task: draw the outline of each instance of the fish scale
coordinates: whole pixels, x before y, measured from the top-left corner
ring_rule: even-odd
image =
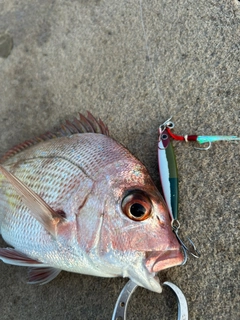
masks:
[[[80,116],[80,120],[76,119],[63,125],[61,135],[49,133],[40,138],[33,139],[13,148],[4,156],[0,166],[0,228],[3,239],[14,248],[0,249],[0,257],[5,263],[31,267],[29,278],[31,283],[45,283],[53,279],[62,270],[98,276],[111,277],[121,276],[129,277],[139,285],[160,293],[161,287],[154,273],[168,267],[181,264],[183,257],[180,246],[171,228],[170,218],[164,202],[143,164],[138,160],[123,146],[108,136],[108,130],[104,124],[88,114],[87,118]],[[78,127],[90,132],[78,133]]]
[[[66,203],[71,194],[71,190],[73,190],[76,184],[86,177],[77,166],[66,160],[59,158],[38,158],[38,155],[35,155],[34,151],[30,160],[25,160],[29,157],[23,153],[29,153],[28,149],[21,154],[19,154],[7,161],[5,167],[17,176],[44,199],[48,203],[56,209],[63,208],[64,202]],[[32,251],[36,251],[39,247],[42,238],[36,236],[45,230],[43,228],[27,211],[28,211],[24,205],[19,206],[19,202],[20,200],[14,189],[6,186],[7,194],[0,193],[0,197],[2,204],[4,199],[11,199],[11,210],[12,214],[4,213],[4,218],[1,224],[1,228],[3,236],[8,243],[15,247],[17,245],[20,250],[28,254]],[[29,236],[34,237],[36,241],[30,242],[31,246],[27,243],[27,251],[23,244],[25,243]],[[7,225],[12,227],[11,233],[6,231]],[[24,221],[27,221],[32,227],[30,230]],[[18,238],[14,234],[18,234],[22,236],[22,241]],[[25,232],[31,230],[31,234]]]
[[[89,177],[93,178],[98,175],[99,169],[119,159],[127,157],[127,159],[132,159],[133,157],[124,147],[120,148],[116,148],[116,144],[114,140],[108,138],[107,136],[93,133],[87,133],[83,134],[76,134],[72,136],[55,139],[44,142],[40,145],[36,145],[16,155],[5,162],[5,164],[14,163],[17,161],[35,158],[56,158],[56,157],[65,159],[83,170]]]

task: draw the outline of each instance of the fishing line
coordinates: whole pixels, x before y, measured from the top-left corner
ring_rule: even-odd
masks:
[[[150,56],[150,50],[148,44],[148,39],[144,22],[143,18],[142,1],[143,0],[139,0],[140,10],[140,16],[142,27],[145,42],[145,46],[147,53],[147,55],[149,59],[151,71],[153,76],[156,88],[157,91],[160,99],[161,99],[162,103],[164,103],[164,100],[162,95],[160,89],[158,82],[156,78],[156,75],[154,71],[152,62]],[[167,111],[167,109],[164,104],[165,111]]]
[[[173,116],[173,114],[169,114],[169,111],[164,102],[163,93],[162,95],[160,88],[158,80],[157,82],[156,74],[154,70],[152,61],[150,55],[150,50],[148,42],[148,38],[144,21],[143,16],[143,11],[142,0],[139,0],[140,14],[140,18],[143,32],[145,44],[145,46],[150,65],[151,72],[154,80],[156,89],[160,100],[161,100],[163,108],[164,108],[167,116],[163,117],[166,118],[168,118],[167,119]],[[178,113],[174,113],[174,118],[176,119],[180,118],[178,116]],[[181,110],[178,111],[181,112]]]

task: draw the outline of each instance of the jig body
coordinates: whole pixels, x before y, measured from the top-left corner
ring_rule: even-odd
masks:
[[[178,177],[178,173],[176,159],[174,151],[172,144],[170,140],[171,135],[169,133],[170,129],[174,127],[174,124],[168,120],[159,126],[158,156],[158,161],[159,171],[162,189],[164,197],[171,219],[172,229],[181,245],[184,252],[185,258],[182,264],[185,264],[187,260],[187,253],[199,259],[200,255],[195,246],[193,242],[188,238],[187,238],[191,246],[192,247],[187,247],[185,243],[182,240],[179,235],[180,224],[178,220],[178,212],[179,194]]]
[[[173,148],[172,144],[170,140],[170,137],[166,129],[160,126],[159,129],[158,155],[158,163],[160,175],[161,184],[165,200],[172,220],[178,220],[178,202],[179,198],[178,185],[178,174],[175,154]]]

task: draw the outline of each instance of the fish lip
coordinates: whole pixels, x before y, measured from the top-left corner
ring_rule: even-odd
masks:
[[[146,255],[146,259],[145,263],[147,270],[151,273],[155,273],[168,268],[183,264],[184,259],[184,255],[183,252],[179,249],[172,249],[170,250],[159,251],[147,252]]]

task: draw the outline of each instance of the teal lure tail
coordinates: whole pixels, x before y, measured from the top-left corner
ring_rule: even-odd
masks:
[[[240,138],[236,136],[198,136],[196,140],[199,144],[221,141],[229,141],[240,140]]]

